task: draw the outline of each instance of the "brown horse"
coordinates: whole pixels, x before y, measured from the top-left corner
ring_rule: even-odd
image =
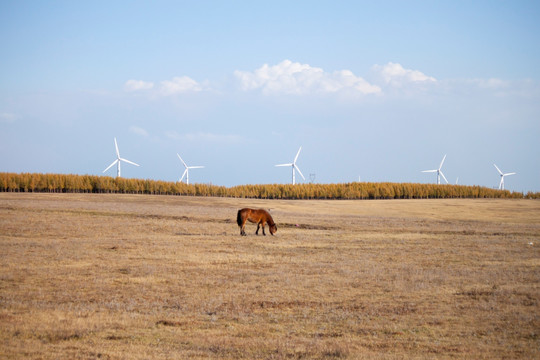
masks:
[[[262,224],[262,232],[265,236],[265,224],[268,223],[270,234],[273,235],[277,231],[277,227],[273,220],[272,216],[264,209],[255,209],[245,208],[238,211],[237,216],[237,223],[241,230],[240,234],[243,236],[247,236],[244,229],[247,220],[253,223],[257,223],[257,229],[255,234],[258,235],[259,228],[260,228]]]

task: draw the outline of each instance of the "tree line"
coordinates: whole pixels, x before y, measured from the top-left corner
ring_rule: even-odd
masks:
[[[116,178],[105,176],[62,174],[23,173],[0,173],[0,192],[41,192],[64,193],[104,193],[203,196],[270,199],[420,199],[445,198],[540,198],[540,193],[531,193],[511,192],[507,190],[500,190],[479,186],[421,184],[415,183],[381,183],[359,182],[332,184],[299,184],[295,185],[285,184],[243,185],[229,187],[220,186],[209,184],[186,184],[182,182],[169,182],[156,180]]]

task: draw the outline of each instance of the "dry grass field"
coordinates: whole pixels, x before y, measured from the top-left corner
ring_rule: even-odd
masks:
[[[404,200],[378,201],[290,201],[127,195],[0,193],[0,359],[147,359],[395,359],[412,358],[527,359],[540,358],[540,200]],[[247,225],[248,236],[240,237],[235,212],[245,206],[269,208],[279,228],[276,236],[254,236],[256,225]]]

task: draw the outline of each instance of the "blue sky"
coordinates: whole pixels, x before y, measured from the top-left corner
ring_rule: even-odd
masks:
[[[84,2],[62,1],[0,1],[0,9],[0,162],[0,171],[90,174],[99,175],[115,159],[114,136],[118,141],[121,156],[142,166],[123,165],[122,176],[177,181],[184,171],[176,152],[190,165],[205,165],[190,172],[190,181],[229,186],[254,183],[290,183],[290,170],[273,165],[291,162],[302,145],[298,165],[305,177],[319,183],[337,183],[354,181],[435,182],[435,175],[420,172],[436,168],[447,153],[442,170],[451,183],[497,187],[499,178],[494,162],[502,171],[518,173],[505,179],[506,189],[521,191],[540,191],[540,29],[540,3],[533,1],[286,1],[260,2],[236,1],[104,1]]]

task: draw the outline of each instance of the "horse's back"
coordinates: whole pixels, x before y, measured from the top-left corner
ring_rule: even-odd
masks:
[[[247,218],[249,221],[256,222],[263,220],[267,222],[269,220],[273,222],[272,218],[268,211],[261,209],[243,208],[238,211],[237,220],[238,223],[240,224],[242,218]]]
[[[272,217],[268,211],[263,209],[258,209],[257,211],[259,219],[263,219],[267,222],[273,223],[273,221]]]

